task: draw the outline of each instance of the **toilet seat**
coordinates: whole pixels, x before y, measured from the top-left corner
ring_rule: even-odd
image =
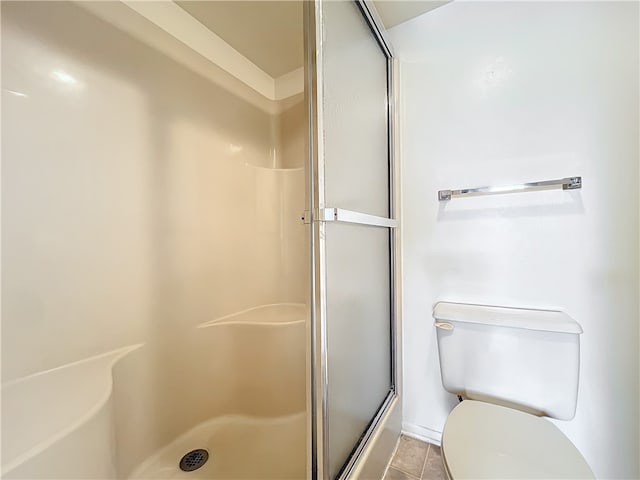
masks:
[[[453,409],[446,422],[442,438],[442,455],[449,477],[453,479],[481,478],[494,479],[504,478],[515,479],[595,479],[594,475],[579,451],[553,423],[543,418],[512,409],[492,404],[470,400],[465,400]]]

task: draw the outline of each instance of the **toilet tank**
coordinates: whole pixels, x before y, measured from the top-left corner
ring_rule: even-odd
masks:
[[[439,302],[434,306],[433,313],[436,325],[442,384],[447,391],[471,399],[493,403],[535,414],[565,420],[574,418],[577,400],[580,356],[579,339],[582,329],[578,323],[566,314],[559,311],[501,307],[444,302]]]

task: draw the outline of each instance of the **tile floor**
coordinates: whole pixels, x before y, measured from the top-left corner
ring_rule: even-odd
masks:
[[[397,448],[385,475],[383,480],[448,480],[442,463],[440,451],[440,447],[414,439],[405,435],[401,435]]]

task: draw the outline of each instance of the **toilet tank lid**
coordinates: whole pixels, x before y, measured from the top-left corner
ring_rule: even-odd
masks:
[[[447,302],[442,301],[435,304],[433,310],[433,317],[438,322],[458,322],[526,329],[553,332],[579,334],[583,332],[581,326],[567,314],[561,311],[482,305]]]

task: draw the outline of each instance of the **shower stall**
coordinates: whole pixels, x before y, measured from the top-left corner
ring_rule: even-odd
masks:
[[[399,433],[397,309],[396,224],[392,52],[372,6],[364,2],[231,1],[130,1],[2,2],[2,478],[187,479],[319,479],[381,476]]]

